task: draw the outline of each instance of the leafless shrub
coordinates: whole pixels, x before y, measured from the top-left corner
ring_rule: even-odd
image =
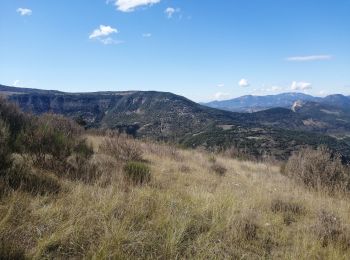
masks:
[[[344,249],[348,249],[350,246],[350,238],[348,232],[342,224],[341,219],[333,213],[328,212],[322,209],[317,216],[317,221],[313,228],[316,235],[320,241],[322,246],[325,247],[332,243],[337,244]]]
[[[304,184],[308,187],[313,188],[318,190],[322,188],[331,191],[339,190],[343,191],[348,190],[350,186],[349,171],[342,163],[340,157],[337,155],[332,155],[328,149],[324,147],[320,147],[316,150],[309,148],[305,148],[295,153],[291,156],[286,164],[282,169],[283,174],[295,179]]]
[[[122,162],[131,161],[142,161],[142,150],[139,144],[133,139],[124,134],[120,134],[118,135],[112,135],[114,136],[108,135],[110,136],[105,137],[102,143],[99,148],[102,152],[109,155],[114,157],[115,158],[119,161],[124,161]]]

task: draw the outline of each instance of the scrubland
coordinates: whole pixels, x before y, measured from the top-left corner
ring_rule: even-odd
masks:
[[[350,198],[346,188],[327,188],[320,177],[314,186],[291,177],[294,168],[306,171],[298,163],[297,156],[283,167],[278,163],[239,160],[223,154],[214,154],[199,150],[185,150],[169,145],[137,140],[118,134],[94,134],[81,131],[72,149],[63,139],[58,138],[56,145],[67,148],[70,152],[66,154],[46,154],[40,145],[30,150],[34,154],[39,148],[41,157],[35,156],[25,149],[20,153],[15,148],[9,156],[2,150],[2,167],[10,169],[1,171],[0,224],[0,254],[2,259],[51,258],[66,259],[70,258],[113,259],[350,259]],[[343,173],[342,167],[334,163],[328,170]],[[0,142],[8,140],[4,126]],[[321,158],[325,151],[320,150],[316,158]],[[324,160],[333,160],[325,155]]]

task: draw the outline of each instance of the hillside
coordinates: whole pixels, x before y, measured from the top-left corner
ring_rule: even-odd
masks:
[[[232,147],[243,150],[249,155],[260,157],[266,154],[284,160],[296,149],[308,145],[315,147],[324,144],[336,152],[340,152],[345,158],[350,158],[350,145],[327,135],[333,135],[343,137],[350,131],[350,125],[345,112],[336,117],[326,112],[334,110],[329,108],[314,110],[306,109],[306,104],[295,112],[289,109],[275,108],[254,113],[237,113],[210,108],[196,103],[185,98],[171,93],[150,91],[101,92],[91,93],[70,93],[0,86],[0,92],[6,95],[9,100],[18,104],[23,111],[31,112],[35,114],[52,113],[60,114],[77,120],[87,128],[114,129],[127,133],[140,138],[148,138],[176,143],[189,147],[204,147],[211,150],[217,150],[228,149]]]
[[[89,169],[97,169],[97,175],[88,181],[77,179],[54,172],[45,172],[49,176],[53,176],[60,187],[60,192],[37,194],[18,190],[0,198],[0,233],[1,243],[0,250],[10,256],[34,258],[97,258],[138,259],[248,259],[348,259],[350,253],[348,243],[341,238],[347,231],[344,227],[349,226],[350,199],[345,195],[331,196],[321,192],[311,191],[281,174],[279,166],[266,163],[245,162],[230,158],[197,151],[187,151],[168,146],[137,142],[127,141],[132,146],[141,149],[143,159],[148,162],[151,172],[151,181],[144,185],[132,185],[123,178],[123,163],[99,148],[105,138],[101,136],[88,136],[88,140],[95,146],[95,154],[89,161]],[[216,169],[224,169],[223,175]],[[16,160],[24,160],[18,156]],[[333,236],[329,232],[339,234]]]
[[[53,91],[45,91],[28,89],[24,92],[20,89],[9,87],[0,86],[0,93],[8,93],[8,99],[18,104],[23,111],[39,114],[51,112],[52,113],[61,114],[73,118],[81,118],[86,122],[88,127],[95,127],[126,130],[128,133],[137,134],[140,136],[150,136],[162,139],[174,138],[185,134],[199,131],[218,122],[223,123],[232,122],[239,123],[235,114],[202,106],[183,97],[175,95],[171,93],[150,91],[145,92],[139,91],[115,92],[77,93],[65,93]]]
[[[184,149],[147,140],[138,140],[126,135],[111,131],[106,132],[85,130],[72,120],[59,115],[49,114],[39,116],[22,113],[15,105],[0,98],[0,258],[5,259],[229,259],[348,259],[350,254],[349,218],[350,206],[350,167],[324,147],[316,149],[304,148],[295,153],[284,164],[265,158],[262,162],[242,160],[245,155],[236,151],[210,152],[200,149]]]

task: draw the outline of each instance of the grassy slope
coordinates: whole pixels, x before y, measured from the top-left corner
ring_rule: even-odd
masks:
[[[341,249],[342,245],[335,242],[323,247],[314,232],[318,211],[323,210],[337,214],[345,226],[350,224],[350,201],[348,197],[330,197],[326,194],[307,191],[279,173],[279,167],[251,162],[242,162],[217,156],[217,164],[221,164],[228,170],[224,176],[217,175],[211,169],[210,155],[197,151],[176,150],[170,147],[143,143],[144,156],[150,163],[152,171],[152,180],[149,185],[133,187],[126,185],[121,177],[121,171],[112,158],[98,152],[94,159],[113,172],[110,182],[106,182],[108,176],[104,176],[94,184],[87,184],[61,179],[65,190],[57,195],[33,197],[25,193],[15,192],[0,201],[0,232],[14,243],[24,247],[29,257],[57,257],[61,258],[74,257],[88,257],[124,259],[148,258],[173,259],[185,258],[204,259],[222,259],[226,258],[249,259],[273,258],[294,259],[349,259],[350,250]],[[291,214],[292,222],[288,222],[284,213],[272,213],[271,204],[277,199],[299,205],[303,209],[301,214]],[[89,137],[96,147],[100,140],[96,137]]]

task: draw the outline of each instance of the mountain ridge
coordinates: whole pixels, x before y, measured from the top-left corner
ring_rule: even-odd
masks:
[[[208,149],[227,149],[232,146],[245,150],[257,157],[267,153],[282,159],[287,158],[291,152],[307,145],[315,147],[324,144],[336,151],[341,151],[344,156],[350,157],[350,145],[329,135],[350,134],[350,119],[344,111],[337,111],[340,120],[332,115],[332,108],[321,103],[318,107],[309,102],[310,107],[304,104],[296,113],[287,108],[273,108],[253,113],[240,113],[221,110],[204,106],[181,96],[169,92],[143,91],[101,92],[85,93],[68,93],[56,91],[14,88],[0,85],[0,94],[4,93],[8,100],[17,103],[23,111],[36,114],[51,113],[61,114],[72,118],[84,123],[87,128],[113,129],[130,134],[136,137],[143,137],[161,141],[173,142],[190,147],[202,146]]]
[[[302,101],[317,102],[327,104],[335,104],[339,105],[339,103],[346,105],[350,107],[350,98],[341,94],[337,94],[329,95],[325,97],[318,97],[302,93],[296,92],[288,92],[286,93],[271,95],[261,96],[247,95],[232,99],[219,101],[213,101],[201,104],[211,107],[224,110],[236,112],[255,112],[271,108],[278,107],[291,108],[294,102],[298,101]]]

